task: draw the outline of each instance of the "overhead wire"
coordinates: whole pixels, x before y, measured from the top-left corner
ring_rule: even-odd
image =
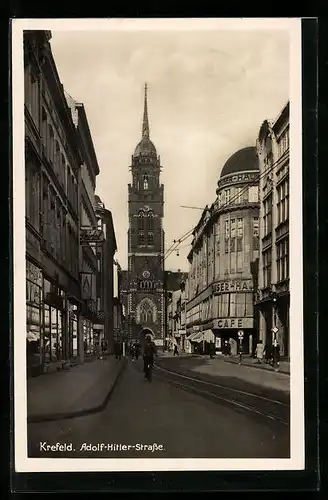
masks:
[[[257,184],[257,182],[269,173],[270,173],[280,160],[280,158],[275,162],[274,162],[251,182],[237,193],[224,204],[217,208],[212,214],[213,215],[227,208],[234,203],[235,199],[236,200],[251,187]],[[184,241],[190,236],[191,236],[194,231],[196,226],[188,231],[177,240],[173,240],[173,244],[165,251],[163,258],[164,262],[174,251],[178,250],[180,244]],[[204,207],[204,211],[207,209]],[[174,249],[174,245],[176,245]]]

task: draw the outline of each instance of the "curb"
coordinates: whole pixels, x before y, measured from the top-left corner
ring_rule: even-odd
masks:
[[[123,362],[110,389],[102,403],[99,405],[94,407],[81,410],[74,411],[61,413],[41,415],[36,415],[27,417],[27,423],[35,423],[48,422],[74,418],[91,414],[100,412],[105,408],[109,401],[120,378],[123,372],[127,365],[127,358],[123,358]]]
[[[270,370],[256,365],[257,364],[243,364],[243,363],[240,365],[250,367],[255,369],[259,369],[263,371],[274,373],[281,373],[290,376],[290,372],[280,369],[276,371],[274,369]],[[235,364],[239,364],[239,362],[234,360],[232,360],[224,359],[223,361],[228,363]]]

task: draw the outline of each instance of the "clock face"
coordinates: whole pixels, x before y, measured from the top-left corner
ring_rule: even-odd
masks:
[[[148,271],[144,271],[143,274],[144,279],[145,278],[149,278],[150,274],[150,272]]]

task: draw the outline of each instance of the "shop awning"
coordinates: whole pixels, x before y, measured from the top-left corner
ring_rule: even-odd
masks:
[[[186,339],[190,341],[191,342],[201,342],[203,340],[203,336],[202,332],[196,332],[194,333],[193,333]]]
[[[204,336],[204,340],[209,343],[214,343],[215,341],[215,336],[212,331],[212,330],[209,329],[202,332]]]

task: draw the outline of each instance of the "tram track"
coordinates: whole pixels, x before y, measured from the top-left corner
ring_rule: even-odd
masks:
[[[289,426],[290,412],[290,405],[282,401],[261,395],[231,387],[218,383],[194,377],[188,374],[170,370],[155,362],[153,376],[180,389],[193,393],[205,398],[230,407],[236,411],[240,411],[261,419],[266,419],[267,421],[276,422],[284,426]]]

